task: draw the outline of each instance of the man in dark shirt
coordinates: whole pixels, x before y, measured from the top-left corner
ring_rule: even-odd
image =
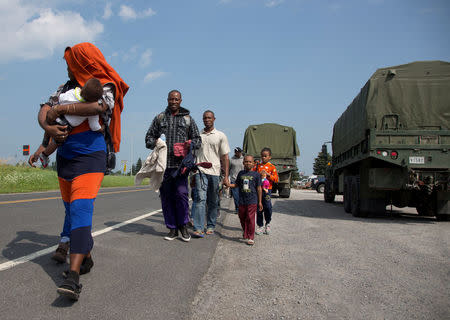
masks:
[[[239,188],[239,216],[243,232],[243,237],[247,242],[248,245],[254,245],[255,223],[255,217],[258,206],[260,211],[262,208],[262,199],[261,178],[260,174],[251,170],[254,166],[254,158],[250,155],[246,155],[243,162],[244,166],[244,170],[240,171],[237,176],[235,184],[230,184],[230,188]]]
[[[174,144],[191,140],[197,150],[201,145],[201,140],[199,130],[193,118],[189,115],[190,111],[180,106],[182,100],[180,91],[173,90],[168,93],[168,107],[154,118],[151,125],[146,134],[146,147],[150,149],[154,148],[156,144],[156,140],[164,134],[166,138],[167,150],[167,164],[162,184],[160,188],[160,193],[163,213],[166,226],[170,230],[165,240],[173,240],[178,237],[178,229],[181,233],[181,239],[186,242],[190,240],[190,235],[186,226],[189,220],[188,214],[189,210],[188,195],[187,174],[178,175],[173,178],[173,174],[180,165],[183,158],[174,155]]]

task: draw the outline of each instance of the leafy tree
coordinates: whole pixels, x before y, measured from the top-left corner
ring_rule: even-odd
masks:
[[[328,162],[332,161],[331,160],[331,156],[328,152],[325,158],[324,154],[321,152],[319,152],[317,157],[315,158],[313,166],[313,174],[318,175],[324,175]]]
[[[132,175],[136,175],[139,170],[140,170],[142,166],[142,162],[141,158],[138,158],[137,162],[135,163],[137,164],[133,164],[131,169],[131,173]]]
[[[141,158],[138,158],[137,163],[136,161],[135,171],[136,169],[135,174],[140,170],[142,166],[142,162]]]
[[[292,171],[291,177],[293,178],[290,180],[294,181],[298,181],[300,180],[300,176],[298,170],[294,170],[296,171]]]

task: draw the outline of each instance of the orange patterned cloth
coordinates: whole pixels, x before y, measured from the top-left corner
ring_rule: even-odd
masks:
[[[279,180],[277,171],[275,166],[269,162],[268,162],[264,164],[262,163],[257,163],[257,164],[253,169],[253,171],[257,171],[259,174],[263,170],[267,172],[267,179],[269,182],[269,190],[273,189],[272,188],[273,183],[277,183]]]
[[[108,63],[99,49],[91,43],[85,42],[66,48],[64,55],[64,57],[69,68],[80,86],[83,86],[88,79],[95,78],[99,79],[102,85],[109,83],[113,83],[115,88],[115,105],[112,114],[110,126],[111,134],[115,152],[118,152],[120,148],[121,132],[121,124],[120,117],[124,106],[123,99],[129,88],[129,87],[119,75]]]

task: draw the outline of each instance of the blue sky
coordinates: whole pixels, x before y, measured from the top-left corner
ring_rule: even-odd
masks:
[[[203,110],[210,109],[216,113],[216,128],[227,133],[231,149],[242,144],[243,134],[249,124],[273,122],[296,128],[301,155],[298,160],[299,169],[311,175],[313,162],[323,142],[331,139],[333,124],[377,68],[423,60],[450,60],[450,2],[445,0],[352,0],[344,1],[282,0],[102,1],[66,1],[58,0],[28,1],[0,0],[0,89],[2,104],[0,119],[1,149],[0,159],[13,163],[24,159],[21,150],[23,144],[30,144],[33,151],[39,144],[43,133],[37,122],[39,103],[45,101],[56,88],[67,80],[65,63],[62,59],[64,48],[85,41],[93,42],[130,86],[122,116],[122,143],[118,161],[145,158],[150,150],[145,149],[144,136],[153,117],[165,108],[168,90],[179,89],[183,95],[183,106],[189,109],[199,127],[204,127],[201,118]]]

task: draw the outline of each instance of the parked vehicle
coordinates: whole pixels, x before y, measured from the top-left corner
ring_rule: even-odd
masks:
[[[333,153],[331,166],[326,170],[326,177],[324,197],[326,202],[333,202],[336,194],[344,194],[344,210],[356,216],[365,216],[370,213],[383,213],[388,203],[400,207],[415,207],[419,215],[435,216],[440,220],[448,219],[450,215],[448,203],[450,195],[450,63],[441,61],[421,61],[397,66],[378,69],[372,76],[334,125],[332,144]],[[327,149],[325,144],[322,148],[322,154],[327,154]]]
[[[296,162],[297,158],[300,154],[296,139],[296,131],[291,127],[281,125],[272,123],[266,123],[264,124],[250,125],[245,132],[243,143],[243,153],[253,155],[257,161],[260,159],[260,151],[265,147],[269,147],[272,152],[272,158],[270,162],[275,165],[278,172],[279,182],[273,185],[272,190],[273,193],[278,192],[279,196],[283,198],[289,198],[291,186],[292,172],[297,171],[297,167]]]
[[[312,189],[316,190],[319,193],[324,193],[325,185],[325,177],[323,176],[319,176],[319,177],[315,179],[313,185],[312,184]]]

